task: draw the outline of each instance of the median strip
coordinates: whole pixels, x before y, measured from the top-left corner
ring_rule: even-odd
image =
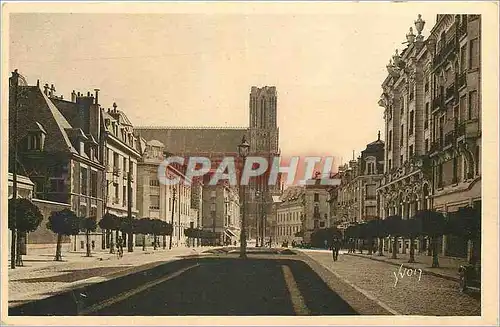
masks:
[[[194,268],[200,265],[197,263],[182,269],[171,274],[138,287],[129,291],[124,292],[117,295],[111,298],[96,304],[82,310],[78,312],[78,315],[87,315],[96,312],[114,304],[122,301],[128,298],[146,290],[176,277],[193,268]]]
[[[293,276],[293,274],[289,266],[281,265],[284,277],[290,296],[294,310],[297,315],[310,315],[310,311],[308,309],[306,305],[303,297]]]

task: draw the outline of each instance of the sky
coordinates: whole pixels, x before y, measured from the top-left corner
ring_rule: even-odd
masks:
[[[275,85],[278,93],[278,124],[280,131],[280,148],[284,156],[327,155],[335,156],[337,165],[352,159],[352,150],[357,157],[369,142],[376,140],[379,129],[384,139],[383,108],[378,106],[381,84],[387,75],[386,66],[396,49],[403,49],[406,34],[419,13],[426,22],[423,34],[426,38],[436,19],[437,12],[425,4],[419,10],[379,11],[353,11],[349,13],[245,14],[129,14],[35,13],[12,14],[10,20],[9,69],[17,69],[32,85],[39,79],[41,84],[55,84],[57,94],[69,99],[72,90],[85,92],[100,88],[99,103],[108,108],[115,102],[135,126],[248,126],[248,107],[250,86]]]

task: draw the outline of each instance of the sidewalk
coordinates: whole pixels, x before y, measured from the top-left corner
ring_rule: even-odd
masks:
[[[419,254],[415,253],[415,263],[408,263],[409,257],[409,253],[405,254],[397,253],[397,259],[391,259],[391,253],[384,253],[384,256],[380,256],[376,253],[368,255],[366,251],[362,254],[356,253],[348,253],[345,250],[345,254],[383,262],[397,266],[403,265],[404,268],[416,269],[420,269],[427,274],[432,275],[454,281],[459,281],[458,270],[459,266],[467,263],[467,259],[439,256],[439,268],[432,268],[432,257],[424,254]]]
[[[62,262],[53,261],[55,255],[41,253],[36,255],[24,256],[24,266],[8,270],[9,280],[9,306],[16,305],[33,300],[37,300],[79,287],[108,280],[152,268],[168,261],[179,260],[182,256],[197,255],[213,247],[180,247],[164,250],[160,247],[157,251],[150,247],[143,251],[141,247],[135,247],[132,253],[124,252],[124,256],[120,259],[114,254],[109,254],[109,249],[105,252],[101,251],[93,253],[91,257],[85,257],[85,253],[73,252],[64,253]]]

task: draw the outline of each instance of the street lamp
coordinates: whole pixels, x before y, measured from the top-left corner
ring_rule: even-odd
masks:
[[[247,259],[246,250],[246,194],[245,185],[242,185],[240,179],[240,186],[242,190],[241,192],[243,197],[242,206],[243,210],[242,211],[242,223],[240,237],[240,258]],[[241,144],[238,145],[238,151],[239,155],[243,160],[243,168],[245,167],[246,159],[249,153],[250,145],[246,140],[245,136],[243,136]]]

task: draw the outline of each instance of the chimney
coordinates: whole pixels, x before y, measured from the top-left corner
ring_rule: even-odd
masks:
[[[95,94],[95,104],[99,104],[98,100],[98,96],[100,89],[96,88],[95,90],[94,88]]]
[[[117,109],[116,110],[117,106],[116,102],[113,103],[114,113],[116,113]]]
[[[87,95],[87,97],[90,97],[90,92],[88,92]]]
[[[48,93],[49,87],[50,86],[46,83],[44,86],[44,94],[46,95],[50,94]]]
[[[378,131],[378,141],[380,141],[380,131]]]
[[[71,102],[74,102],[75,104],[77,95],[74,89],[71,94]]]
[[[81,95],[79,91],[77,94],[77,97],[80,97]]]
[[[40,86],[39,81],[39,79],[37,79],[37,87],[39,87]]]

